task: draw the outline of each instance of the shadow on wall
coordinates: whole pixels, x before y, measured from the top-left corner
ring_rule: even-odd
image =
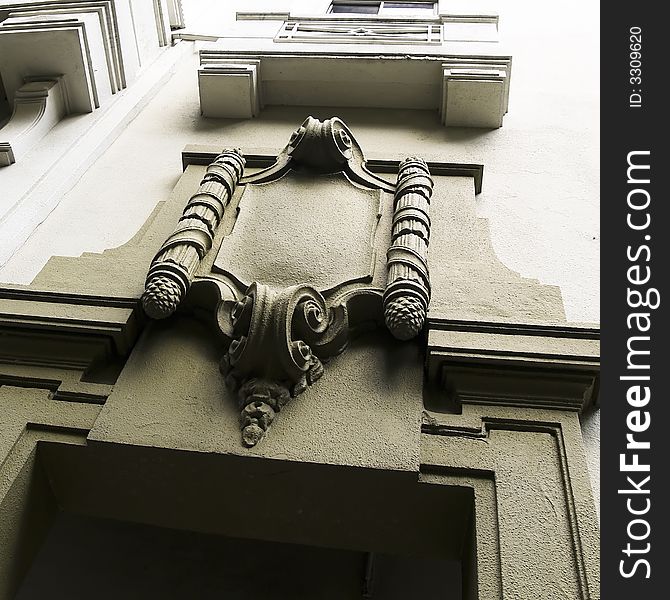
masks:
[[[366,553],[222,537],[84,517],[60,513],[15,600],[34,600],[45,598],[74,600],[93,597],[99,600],[124,598],[133,599],[212,598],[270,600],[330,599],[337,600],[368,598],[387,600],[413,598],[449,600],[460,598],[460,563],[376,554],[371,567]]]
[[[12,108],[9,102],[2,78],[2,74],[0,72],[0,128],[2,128],[10,118],[12,113]],[[2,20],[2,15],[0,11],[0,23]],[[0,131],[0,137],[2,137],[2,133]]]
[[[407,136],[408,121],[414,126],[416,133],[420,135],[424,129],[433,135],[436,130],[441,131],[444,140],[454,144],[474,142],[499,130],[470,127],[443,127],[437,110],[378,109],[372,108],[306,106],[266,106],[255,119],[231,119],[199,117],[193,124],[193,132],[224,132],[229,129],[243,128],[255,123],[267,125],[275,124],[280,131],[286,129],[287,134],[277,136],[283,139],[290,135],[297,123],[301,123],[308,115],[323,121],[337,115],[361,138],[360,132],[368,129],[375,132],[385,134],[394,133],[399,136]],[[401,144],[396,153],[401,153],[403,149]]]

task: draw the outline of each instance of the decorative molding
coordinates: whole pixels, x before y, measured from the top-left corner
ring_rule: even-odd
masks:
[[[598,329],[577,327],[455,321],[443,319],[428,319],[427,378],[435,385],[447,392],[447,397],[455,404],[482,404],[581,411],[599,403],[599,378],[600,366]]]
[[[355,21],[311,20],[286,20],[274,38],[274,42],[331,43],[368,43],[442,45],[442,25],[429,22],[415,22],[407,23],[401,22]]]
[[[216,311],[218,330],[229,346],[220,364],[228,387],[237,394],[241,415],[243,444],[249,447],[256,445],[265,435],[276,415],[291,398],[300,394],[323,375],[323,362],[343,351],[352,332],[361,327],[380,326],[383,322],[382,289],[369,284],[372,278],[354,273],[352,263],[346,262],[343,274],[336,269],[338,283],[326,290],[319,291],[309,283],[274,285],[256,280],[246,287],[228,259],[220,268],[217,260],[202,260],[217,239],[219,258],[227,240],[215,232],[238,183],[241,189],[236,198],[243,211],[244,189],[255,186],[266,187],[294,176],[298,182],[312,177],[321,185],[354,185],[364,201],[377,201],[375,194],[361,191],[361,187],[391,195],[397,187],[369,171],[361,148],[344,122],[335,117],[321,122],[309,116],[293,134],[285,147],[268,166],[266,157],[257,157],[252,161],[255,166],[266,166],[261,171],[242,177],[242,168],[246,162],[238,151],[223,152],[208,168],[203,183],[186,208],[180,225],[156,256],[149,271],[143,305],[149,317],[163,318],[173,313],[193,282],[203,293],[192,296],[191,305],[213,296],[206,288],[219,290]],[[412,218],[427,212],[423,206],[403,211],[400,205],[417,203],[416,194],[427,200],[431,193],[424,188],[432,184],[424,162],[419,159],[409,159],[400,165],[396,246],[401,250],[408,241],[403,222],[413,228]],[[202,187],[216,173],[217,180],[227,176],[227,185],[214,191]],[[204,204],[210,212],[193,221],[192,206]],[[399,296],[401,284],[399,280],[390,287],[392,300]],[[229,236],[240,235],[244,228],[238,225]],[[235,163],[236,171],[229,165],[220,173],[227,160]],[[216,198],[216,207],[211,207],[211,194]],[[342,179],[329,177],[334,174],[343,174]],[[405,297],[414,293],[403,288]],[[203,156],[196,153],[195,158],[200,162]],[[198,200],[206,194],[207,202]],[[209,227],[201,226],[204,219]]]
[[[293,168],[302,166],[317,173],[330,173],[343,172],[353,181],[368,188],[394,193],[396,187],[371,173],[367,167],[362,151],[349,129],[341,119],[334,117],[323,122],[309,116],[292,135],[288,144],[276,158],[274,164],[260,172],[246,178],[243,183],[267,183],[277,179]]]
[[[183,13],[182,0],[167,0],[167,6],[169,17],[169,23],[172,30],[184,28],[186,26]]]
[[[62,87],[60,78],[40,78],[40,80],[31,81],[25,84],[17,91],[14,97],[14,109],[11,119],[0,131],[0,166],[7,166],[16,162],[17,158],[24,154],[42,138],[47,132],[67,114],[67,98]]]
[[[403,161],[365,161],[361,148],[346,125],[338,117],[322,122],[310,117],[294,133],[285,148],[275,157],[260,153],[245,155],[246,166],[261,170],[241,176],[232,206],[242,212],[251,210],[245,199],[256,198],[254,189],[264,190],[263,201],[272,203],[272,184],[284,198],[286,181],[305,182],[313,177],[330,186],[328,175],[342,173],[353,185],[395,195],[387,278],[372,284],[353,278],[324,290],[300,278],[288,282],[298,256],[290,255],[286,278],[269,284],[252,269],[242,278],[227,244],[238,236],[236,244],[262,244],[262,238],[247,240],[235,210],[229,211],[225,228],[214,236],[211,252],[219,252],[216,258],[197,256],[201,266],[191,270],[192,287],[201,290],[189,296],[188,308],[216,310],[218,329],[228,348],[220,366],[230,388],[235,390],[241,411],[244,445],[256,445],[286,403],[322,376],[324,361],[344,350],[352,331],[364,324],[380,327],[385,320],[395,336],[406,340],[419,333],[427,322],[426,383],[439,387],[439,406],[481,404],[580,411],[597,402],[599,370],[598,330],[578,327],[452,320],[426,315],[431,292],[426,259],[430,231],[429,208],[433,182],[430,174],[481,176],[481,169],[474,165],[427,163],[414,157]],[[218,155],[206,147],[193,146],[183,152],[184,165],[203,165]],[[400,297],[413,303],[406,322],[397,323],[389,308]],[[377,176],[369,168],[373,164],[378,172],[399,172],[396,186]],[[265,221],[256,224],[262,231]]]
[[[67,0],[47,3],[20,3],[2,6],[14,17],[30,17],[33,22],[41,17],[45,19],[44,24],[48,25],[46,18],[55,15],[62,15],[63,19],[78,19],[89,15],[97,17],[102,35],[108,69],[110,73],[113,93],[126,87],[126,76],[123,58],[122,41],[125,37],[119,27],[119,21],[123,21],[124,5],[116,6],[112,0],[90,0],[86,1]]]
[[[358,284],[344,283],[327,292],[321,293],[309,285],[296,285],[277,292],[260,283],[252,283],[237,302],[221,302],[218,312],[219,329],[232,340],[221,367],[229,387],[237,391],[241,410],[243,444],[251,447],[262,439],[276,415],[290,398],[300,394],[323,374],[322,362],[342,352],[346,346],[350,333],[360,322],[381,322],[381,290]],[[367,171],[361,148],[344,122],[334,117],[323,122],[309,116],[293,134],[272,165],[257,173],[243,178],[242,183],[246,185],[269,184],[282,178],[295,169],[315,174],[344,173],[350,181],[367,188],[393,192],[395,186]],[[350,306],[354,317],[349,320]]]
[[[190,287],[201,260],[211,248],[214,235],[242,175],[245,163],[240,151],[234,149],[224,151],[210,164],[197,192],[190,199],[174,232],[164,243],[154,258],[146,280],[145,291],[142,297],[142,304],[145,311],[151,318],[160,319],[170,316],[176,309]]]
[[[0,386],[0,412],[3,416],[2,423],[3,444],[0,448],[0,521],[4,524],[0,533],[0,546],[3,550],[0,566],[0,598],[14,598],[19,592],[20,586],[50,528],[53,517],[60,511],[43,461],[49,446],[61,448],[68,446],[76,451],[86,448],[87,437],[102,408],[94,404],[71,404],[65,408],[61,402],[53,402],[48,393],[43,390],[7,386]]]
[[[477,585],[488,584],[500,591],[494,595],[489,588],[482,597],[513,597],[519,582],[526,580],[530,571],[537,575],[538,581],[527,597],[537,597],[541,590],[546,591],[546,581],[561,581],[554,591],[569,594],[571,598],[599,598],[598,524],[585,462],[579,420],[576,414],[552,410],[518,410],[501,406],[489,407],[466,406],[460,415],[439,413],[425,414],[422,425],[422,481],[432,481],[452,473],[470,477],[487,478],[494,483],[491,495],[494,523],[503,545],[509,549],[508,558],[516,555],[514,550],[532,547],[528,538],[519,540],[519,531],[523,530],[522,537],[541,540],[545,555],[536,553],[518,569],[502,554],[505,578],[501,578],[500,568],[492,572],[489,564],[478,572]],[[536,510],[510,510],[518,501],[520,492],[526,501],[535,496]],[[498,515],[516,518],[516,526],[498,527]],[[558,553],[563,557],[548,573],[546,559]],[[545,538],[548,528],[556,533],[548,544]],[[541,449],[532,442],[543,439]],[[554,479],[554,486],[548,485],[548,479]],[[484,541],[477,533],[478,545]]]
[[[170,45],[171,41],[170,30],[170,20],[166,15],[169,11],[167,4],[164,4],[167,0],[153,0],[153,9],[158,39],[158,43],[161,47]],[[131,5],[131,11],[132,9],[132,3]]]
[[[52,401],[82,404],[104,405],[113,389],[113,385],[87,382],[81,382],[82,372],[77,370],[63,369],[50,369],[42,367],[37,370],[32,366],[2,364],[0,368],[0,386],[9,386],[17,388],[25,388],[47,390]],[[46,370],[50,371],[46,376],[42,374]]]
[[[461,71],[465,74],[472,72],[473,78],[477,75],[479,71],[491,71],[498,74],[504,85],[503,92],[503,114],[508,113],[508,106],[510,89],[512,61],[511,57],[503,57],[488,56],[484,57],[452,57],[442,62],[442,69],[451,70],[455,71],[457,76]],[[444,70],[442,74],[444,80]]]
[[[427,261],[430,227],[429,209],[433,186],[433,181],[427,166],[423,160],[413,157],[407,159],[400,164],[395,194],[392,230],[392,242],[387,254],[388,278],[383,300],[386,326],[397,339],[406,340],[416,337],[423,328],[430,299],[430,285]]]
[[[430,173],[435,176],[460,177],[469,177],[473,178],[474,188],[474,193],[477,194],[481,193],[482,189],[484,165],[479,164],[453,163],[430,161],[424,161],[426,164]],[[398,173],[402,161],[382,160],[371,159],[367,161],[367,166],[370,171],[376,173]]]
[[[484,165],[478,164],[454,163],[426,161],[430,173],[436,176],[459,177],[472,177],[474,182],[475,194],[479,194],[482,190]],[[216,147],[207,145],[188,144],[182,152],[182,167],[184,171],[188,165],[200,165],[205,166],[209,164],[215,159],[219,152]],[[378,173],[397,174],[402,161],[398,160],[378,159],[371,158],[365,161],[366,169],[372,173]],[[245,153],[246,168],[268,168],[276,162],[276,155],[268,151],[254,153]]]
[[[243,445],[253,447],[264,437],[276,416],[289,401],[303,392],[323,375],[325,362],[343,352],[353,334],[360,328],[369,329],[371,324],[382,325],[382,293],[379,289],[362,285],[346,285],[321,293],[309,285],[297,285],[278,291],[259,283],[253,283],[238,300],[223,300],[217,307],[217,321],[220,332],[231,341],[228,350],[221,360],[220,369],[228,388],[237,394],[241,420]]]

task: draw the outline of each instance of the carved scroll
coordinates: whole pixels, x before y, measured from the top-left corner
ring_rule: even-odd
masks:
[[[209,166],[197,192],[191,197],[175,230],[167,239],[153,260],[147,276],[142,302],[145,311],[150,318],[161,319],[170,316],[175,310],[189,289],[201,260],[211,247],[216,230],[242,176],[245,162],[240,150],[235,149],[223,151]]]
[[[430,232],[429,209],[433,186],[433,182],[426,164],[421,158],[411,157],[402,162],[399,170],[395,195],[391,245],[387,253],[388,279],[384,294],[384,316],[387,327],[395,337],[401,340],[407,340],[416,336],[423,329],[430,297],[430,287],[427,257]]]
[[[237,393],[241,412],[243,443],[249,447],[259,443],[277,414],[291,398],[298,395],[323,375],[322,361],[340,353],[346,345],[348,321],[345,303],[329,306],[321,294],[310,286],[301,285],[290,287],[278,292],[262,284],[255,283],[250,286],[241,300],[229,306],[222,304],[219,308],[218,322],[231,321],[233,340],[221,362],[221,371],[229,388]]]
[[[292,135],[288,144],[277,157],[275,164],[245,179],[246,183],[254,184],[273,182],[291,169],[303,169],[316,173],[329,173],[344,172],[350,180],[370,189],[380,189],[390,193],[394,191],[393,185],[367,170],[362,150],[352,133],[343,121],[335,117],[322,121],[309,116]]]

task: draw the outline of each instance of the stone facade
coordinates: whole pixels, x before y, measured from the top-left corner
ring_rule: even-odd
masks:
[[[357,3],[378,14],[347,14],[347,2],[275,2],[269,10],[226,7],[198,19],[195,2],[75,1],[0,3],[0,74],[12,116],[0,130],[0,544],[0,598],[41,598],[62,552],[78,556],[71,575],[115,598],[134,588],[138,597],[367,598],[423,597],[476,599],[599,598],[597,448],[599,333],[595,320],[597,236],[591,229],[598,180],[592,132],[579,121],[590,116],[592,96],[572,95],[536,67],[554,54],[528,58],[524,51],[537,32],[513,27],[506,46],[499,39],[497,15],[444,3]],[[68,539],[85,539],[90,531],[114,575],[91,566]],[[128,544],[152,549],[145,569],[173,574],[166,580],[127,570]],[[85,597],[84,586],[71,585],[55,597]],[[207,565],[202,548],[227,564],[222,570]],[[564,274],[580,259],[586,273]]]

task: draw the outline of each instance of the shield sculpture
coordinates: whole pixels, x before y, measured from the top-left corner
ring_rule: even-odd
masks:
[[[157,253],[149,269],[142,301],[146,315],[158,320],[172,315],[192,287],[215,284],[218,291],[217,324],[229,346],[220,364],[227,385],[238,394],[241,412],[243,444],[251,447],[260,441],[283,406],[323,375],[323,362],[344,351],[351,334],[358,328],[385,324],[396,338],[406,340],[417,336],[424,326],[430,295],[427,254],[430,230],[429,209],[433,183],[424,160],[411,157],[399,164],[396,186],[368,171],[363,154],[348,127],[336,116],[323,122],[308,116],[271,167],[249,176],[243,175],[246,162],[240,149],[225,150],[209,165],[197,192],[191,197],[176,228]],[[376,274],[374,245],[381,209],[385,202],[394,206],[386,273]],[[239,210],[233,230],[221,240],[216,230],[235,197]],[[216,250],[214,261],[204,259]]]

